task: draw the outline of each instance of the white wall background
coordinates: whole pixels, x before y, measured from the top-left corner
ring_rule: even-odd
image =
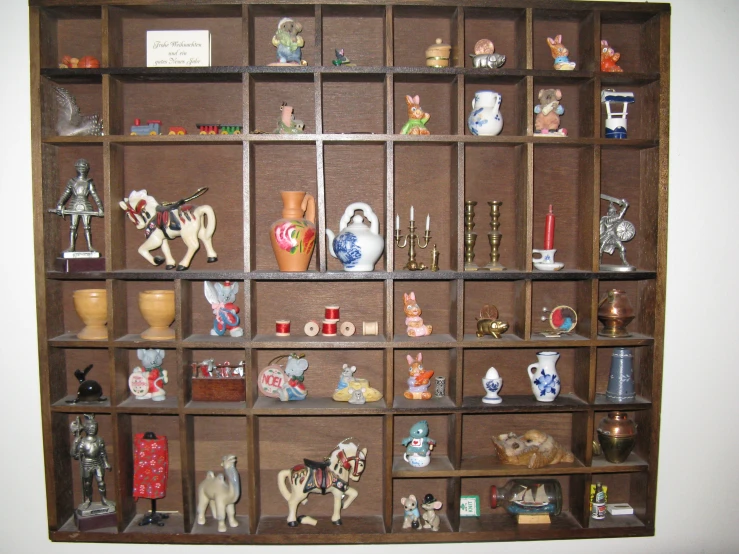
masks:
[[[739,524],[736,520],[739,485],[734,403],[739,387],[733,350],[739,314],[736,281],[735,244],[739,183],[735,175],[739,129],[732,128],[737,95],[736,27],[739,22],[739,4],[734,0],[672,0],[672,75],[668,278],[663,401],[656,529],[655,538],[464,545],[468,554],[498,550],[517,554],[544,547],[551,554],[570,552],[739,552]],[[1,220],[8,238],[0,266],[0,353],[5,366],[0,382],[3,428],[0,432],[0,490],[7,494],[0,503],[0,553],[27,552],[93,554],[135,551],[140,554],[155,554],[174,550],[207,554],[218,550],[215,546],[182,547],[74,544],[50,543],[47,537],[35,326],[33,256],[32,250],[28,28],[27,0],[5,0],[0,4],[1,102],[5,116],[5,136],[0,139],[0,190]],[[347,547],[252,547],[248,552],[276,554],[312,554],[345,552]],[[413,546],[382,546],[386,554],[399,554],[413,550]],[[449,552],[449,545],[424,545],[425,554]],[[378,546],[360,546],[351,548],[357,554],[378,550]]]

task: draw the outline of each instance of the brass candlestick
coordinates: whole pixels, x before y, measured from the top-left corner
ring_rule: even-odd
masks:
[[[484,267],[487,269],[493,271],[498,271],[503,270],[506,268],[498,262],[500,256],[499,249],[502,235],[498,230],[499,226],[500,208],[502,204],[502,201],[491,201],[487,203],[490,207],[490,212],[491,220],[490,224],[491,230],[488,234],[488,239],[491,247],[490,262]]]
[[[465,233],[464,237],[465,243],[465,254],[464,271],[474,271],[478,270],[478,265],[473,262],[475,256],[474,251],[477,235],[478,234],[472,231],[475,225],[474,221],[474,207],[478,202],[469,200],[465,202]]]
[[[396,229],[394,237],[398,247],[403,248],[408,247],[408,261],[403,269],[414,271],[428,269],[424,264],[416,261],[416,254],[415,250],[416,246],[422,249],[427,248],[431,236],[428,228],[424,234],[425,244],[422,244],[420,238],[416,233],[415,220],[410,220],[409,225],[409,233],[406,235],[401,235],[400,229]]]

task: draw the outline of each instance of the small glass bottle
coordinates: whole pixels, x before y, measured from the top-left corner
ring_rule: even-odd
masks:
[[[511,479],[502,487],[491,486],[491,508],[503,507],[510,513],[515,515],[524,514],[541,514],[560,515],[562,507],[562,490],[559,481],[555,479]]]
[[[596,485],[595,492],[592,503],[591,517],[596,520],[600,520],[605,519],[606,510],[606,506],[605,493],[603,489],[602,485],[599,481]]]

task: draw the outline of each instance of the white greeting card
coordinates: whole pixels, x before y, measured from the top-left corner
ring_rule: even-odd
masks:
[[[211,65],[211,38],[210,31],[204,30],[159,30],[155,31],[147,31],[147,67],[206,67]]]

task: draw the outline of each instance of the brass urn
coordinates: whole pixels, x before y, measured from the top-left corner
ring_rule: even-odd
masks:
[[[601,420],[597,429],[598,438],[604,455],[607,460],[612,463],[620,463],[626,460],[635,446],[637,433],[636,425],[628,416],[626,412],[613,411]]]

